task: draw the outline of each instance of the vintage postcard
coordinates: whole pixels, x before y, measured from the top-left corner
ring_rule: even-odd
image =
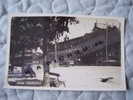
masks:
[[[124,18],[114,17],[102,17],[88,16],[84,16],[60,15],[56,15],[21,14],[17,14],[9,16],[9,25],[8,44],[8,48],[6,61],[7,61],[6,68],[5,88],[26,89],[30,89],[53,90],[114,90],[126,90],[125,77],[124,54]]]

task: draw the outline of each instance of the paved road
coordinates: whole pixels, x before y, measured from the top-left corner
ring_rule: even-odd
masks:
[[[68,68],[61,67],[51,68],[50,71],[52,72],[59,73],[61,75],[60,80],[64,81],[66,85],[67,88],[78,89],[76,88],[87,89],[93,89],[93,90],[98,88],[101,89],[105,88],[108,89],[116,89],[121,88],[122,90],[124,83],[123,85],[121,74],[121,67],[92,67],[94,66],[90,67],[82,66],[83,67],[74,66],[72,67],[66,67]],[[105,83],[101,82],[101,78],[105,78],[108,77],[112,77],[114,78],[109,81]]]

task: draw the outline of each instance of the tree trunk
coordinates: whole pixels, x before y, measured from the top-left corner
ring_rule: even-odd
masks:
[[[46,39],[47,40],[43,39],[43,48],[42,46],[43,52],[43,59],[44,73],[43,82],[43,86],[49,87],[50,86],[49,75],[49,67],[47,63],[47,54],[48,40]]]

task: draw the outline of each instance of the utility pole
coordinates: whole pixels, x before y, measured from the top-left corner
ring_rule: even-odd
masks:
[[[55,57],[56,63],[58,61],[57,52],[57,43],[55,39]]]
[[[106,36],[105,38],[106,42],[105,41],[106,45],[105,48],[106,46],[106,52],[105,50],[106,56],[106,61],[108,61],[108,23],[107,25],[105,37]]]

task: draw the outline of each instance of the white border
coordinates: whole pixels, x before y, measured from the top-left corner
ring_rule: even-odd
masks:
[[[8,20],[8,28],[7,43],[7,48],[6,63],[5,77],[4,84],[4,88],[17,89],[29,89],[36,90],[34,89],[41,90],[65,90],[80,91],[125,91],[127,89],[126,84],[125,69],[125,57],[124,42],[124,27],[125,21],[123,17],[115,17],[101,16],[97,16],[81,15],[72,15],[56,14],[37,14],[33,13],[35,14],[18,13],[14,13],[14,14],[9,15]],[[14,17],[29,17],[31,16],[36,17],[43,16],[41,17],[50,16],[57,16],[72,17],[77,17],[92,18],[96,18],[109,19],[113,19],[118,20],[121,24],[121,31],[120,29],[121,33],[120,31],[121,35],[121,67],[122,71],[121,69],[122,77],[121,75],[122,79],[122,83],[121,83],[123,87],[124,88],[114,88],[116,89],[112,88],[113,89],[109,88],[108,89],[103,87],[104,88],[99,87],[98,89],[93,88],[85,89],[87,88],[82,88],[78,89],[80,88],[74,89],[76,88],[72,89],[74,88],[53,88],[49,87],[51,88],[43,87],[44,88],[40,87],[30,87],[26,86],[28,87],[20,86],[12,86],[8,85],[7,78],[8,74],[8,70],[10,51],[10,40],[11,32],[10,34],[11,28],[11,18]]]

